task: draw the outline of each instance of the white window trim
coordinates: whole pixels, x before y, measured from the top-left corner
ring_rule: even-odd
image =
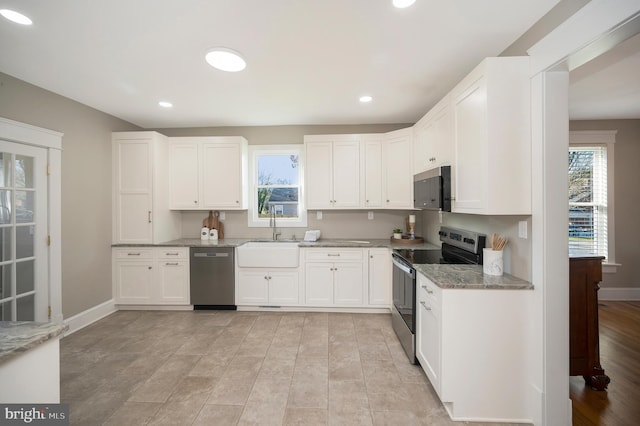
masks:
[[[603,273],[617,273],[617,267],[622,265],[615,262],[615,220],[614,177],[614,149],[616,138],[617,130],[608,130],[604,131],[569,131],[569,146],[606,146],[607,150],[607,218],[608,250],[608,257],[603,264]]]
[[[249,185],[248,222],[248,227],[270,227],[270,220],[267,218],[257,218],[257,199],[254,195],[257,190],[257,157],[261,155],[280,155],[287,153],[298,155],[299,183],[299,199],[300,215],[298,219],[284,218],[277,218],[278,227],[307,227],[307,212],[305,204],[304,187],[305,166],[304,149],[304,144],[288,144],[283,145],[249,145]]]

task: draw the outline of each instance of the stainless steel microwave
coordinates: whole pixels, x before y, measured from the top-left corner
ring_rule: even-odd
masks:
[[[438,210],[451,212],[451,166],[442,166],[416,175],[414,175],[414,208],[428,210]]]

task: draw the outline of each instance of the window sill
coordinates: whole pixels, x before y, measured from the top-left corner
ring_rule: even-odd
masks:
[[[602,272],[606,274],[613,274],[617,273],[617,268],[622,265],[621,264],[606,262],[602,264]]]

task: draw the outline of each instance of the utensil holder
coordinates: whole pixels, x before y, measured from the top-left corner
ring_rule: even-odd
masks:
[[[490,248],[483,248],[483,270],[484,274],[488,275],[499,276],[503,275],[503,250],[494,250]]]

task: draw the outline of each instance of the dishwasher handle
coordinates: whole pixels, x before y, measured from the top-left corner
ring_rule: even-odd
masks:
[[[210,257],[229,257],[229,253],[216,253],[202,252],[198,252],[193,254],[193,257],[199,258]]]

